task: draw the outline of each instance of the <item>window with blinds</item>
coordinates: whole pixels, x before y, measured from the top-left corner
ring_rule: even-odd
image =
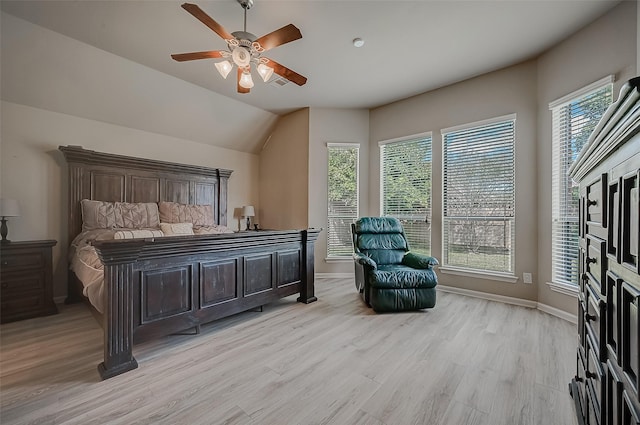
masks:
[[[442,130],[443,144],[443,265],[482,271],[514,273],[515,223],[515,115],[468,125]]]
[[[557,284],[578,285],[579,237],[579,198],[578,187],[568,175],[568,171],[605,111],[612,101],[612,77],[607,77],[580,90],[549,104],[552,115],[552,262],[552,281]]]
[[[327,258],[350,258],[353,251],[352,244],[351,225],[358,217],[358,203],[359,145],[353,144],[328,143],[328,204],[327,243]]]
[[[411,250],[431,255],[431,207],[432,143],[431,133],[407,140],[380,142],[381,173],[381,215],[397,217],[401,222]]]

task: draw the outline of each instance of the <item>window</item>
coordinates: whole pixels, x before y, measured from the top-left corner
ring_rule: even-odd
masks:
[[[417,138],[407,140],[380,142],[381,174],[381,215],[397,217],[401,222],[410,247],[412,251],[420,252],[430,255],[431,249],[431,205],[432,141],[430,133]]]
[[[580,90],[549,104],[552,114],[552,256],[552,281],[557,284],[578,285],[578,264],[579,236],[578,232],[579,200],[578,187],[568,175],[568,171],[606,109],[612,103],[612,77],[608,77]]]
[[[352,244],[351,225],[358,217],[358,176],[359,172],[358,167],[359,145],[336,143],[328,143],[328,214],[327,237],[327,258],[350,258],[353,251]]]
[[[515,115],[443,130],[443,265],[466,269],[513,274],[514,268],[515,208],[515,156],[514,152],[515,138]]]

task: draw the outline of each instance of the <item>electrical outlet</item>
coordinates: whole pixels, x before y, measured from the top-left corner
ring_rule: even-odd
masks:
[[[523,282],[526,284],[531,284],[532,282],[532,274],[530,273],[523,273]]]

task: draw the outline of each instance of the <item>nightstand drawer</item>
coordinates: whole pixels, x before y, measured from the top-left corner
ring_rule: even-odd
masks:
[[[53,240],[43,240],[41,241],[16,241],[0,244],[0,323],[7,323],[13,321],[57,313],[57,309],[53,300],[53,266],[52,249],[57,243]]]
[[[10,272],[14,270],[33,268],[43,268],[45,264],[45,259],[43,254],[40,250],[36,252],[8,253],[3,253],[3,254],[0,260],[1,273],[4,275],[6,272]]]
[[[45,306],[45,301],[44,294],[40,291],[23,292],[17,296],[12,296],[7,299],[3,297],[1,304],[1,314],[3,322],[33,317],[37,313],[41,311]]]
[[[0,290],[5,293],[21,292],[33,290],[41,290],[44,286],[46,275],[44,270],[32,270],[34,271],[16,273],[16,272],[2,273],[2,278],[0,286]]]

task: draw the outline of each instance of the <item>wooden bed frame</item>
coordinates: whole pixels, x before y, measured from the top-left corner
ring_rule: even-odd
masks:
[[[230,234],[101,241],[93,242],[104,265],[105,295],[102,323],[104,331],[104,361],[97,367],[103,380],[136,368],[137,363],[131,351],[134,343],[192,328],[198,329],[201,324],[264,305],[277,299],[299,293],[298,302],[309,303],[314,301],[314,243],[321,229],[284,231],[253,231]],[[69,243],[82,231],[80,200],[87,199],[115,202],[155,202],[166,201],[213,206],[216,224],[227,225],[227,184],[231,171],[95,152],[76,146],[61,146],[69,171],[68,217]],[[71,270],[69,276],[69,302],[82,300],[82,285]]]

